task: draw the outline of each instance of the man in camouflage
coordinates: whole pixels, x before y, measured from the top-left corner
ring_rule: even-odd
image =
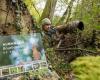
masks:
[[[46,47],[51,47],[55,44],[54,41],[57,40],[57,32],[56,28],[55,28],[51,25],[51,21],[47,18],[44,18],[42,21],[42,26],[43,34],[44,40],[43,38],[44,42],[44,45],[45,43]]]

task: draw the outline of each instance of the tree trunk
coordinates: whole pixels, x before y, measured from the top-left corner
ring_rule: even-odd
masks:
[[[63,15],[60,19],[56,25],[60,25],[64,23],[64,21],[66,18],[68,14],[69,12],[70,14],[73,4],[73,2],[76,0],[71,0],[69,3],[67,8]]]
[[[16,0],[15,4],[13,1],[14,0],[1,0],[0,3],[0,35],[9,35],[14,34],[25,33],[25,34],[29,32],[32,26],[32,21],[30,20],[32,20],[30,15],[26,7],[25,8],[25,4],[22,2],[20,1],[22,0]]]
[[[47,0],[46,4],[41,17],[40,20],[41,23],[41,20],[45,18],[50,18],[48,19],[52,20],[54,13],[54,11],[56,6],[57,0]]]

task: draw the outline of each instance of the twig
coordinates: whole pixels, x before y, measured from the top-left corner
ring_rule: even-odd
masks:
[[[5,21],[5,27],[6,25],[9,12],[9,6],[7,12],[7,13]]]
[[[62,40],[60,40],[57,46],[57,48],[59,48],[62,42]]]
[[[54,50],[59,51],[78,51],[76,50],[85,51],[91,53],[98,53],[90,50],[78,48],[73,48],[61,49],[59,48]]]

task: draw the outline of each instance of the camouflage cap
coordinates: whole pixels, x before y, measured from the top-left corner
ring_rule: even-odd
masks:
[[[52,24],[51,23],[50,19],[46,18],[45,17],[42,21],[42,25],[48,24]]]

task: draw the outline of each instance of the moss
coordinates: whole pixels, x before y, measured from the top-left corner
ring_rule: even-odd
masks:
[[[76,79],[74,80],[100,80],[100,70],[99,72],[100,68],[100,57],[98,56],[96,57],[90,56],[86,57],[80,57],[76,59],[76,60],[71,63],[71,65],[73,69],[74,74]]]

